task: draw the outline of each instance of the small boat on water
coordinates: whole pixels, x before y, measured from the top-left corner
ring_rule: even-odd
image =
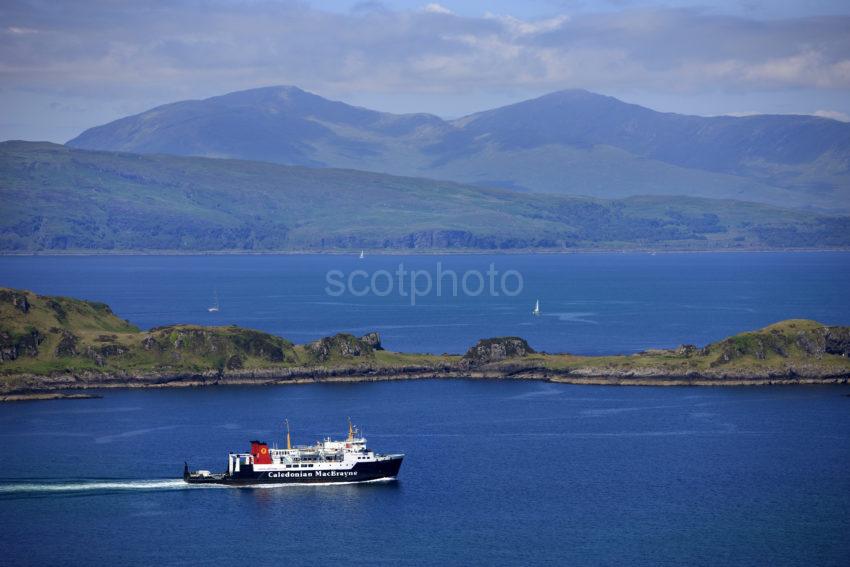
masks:
[[[213,313],[219,312],[219,304],[217,292],[218,291],[214,292],[214,303],[212,306],[208,308],[208,312]]]
[[[362,249],[359,256],[359,259],[364,259],[365,255],[364,257],[364,252]]]
[[[539,316],[541,313],[540,309],[539,300],[537,300],[535,304],[535,306],[532,312],[533,315],[535,316]]]
[[[349,431],[346,439],[338,441],[329,438],[309,446],[292,446],[287,422],[286,449],[270,448],[266,442],[252,440],[250,453],[229,453],[227,471],[222,473],[212,473],[207,470],[190,471],[188,463],[184,463],[183,481],[192,484],[214,484],[235,485],[361,482],[380,480],[392,480],[397,477],[404,454],[379,454],[367,448],[366,441],[349,421]]]

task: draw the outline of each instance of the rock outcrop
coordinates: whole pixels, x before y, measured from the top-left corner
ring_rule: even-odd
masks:
[[[361,341],[367,344],[374,350],[383,350],[379,333],[374,331],[360,337],[360,341]]]
[[[78,354],[77,347],[78,337],[74,334],[68,331],[61,329],[51,329],[51,332],[58,332],[60,338],[55,350],[55,355],[62,357],[70,357]]]
[[[688,357],[700,354],[705,355],[705,351],[692,344],[682,344],[677,347],[673,352],[678,356]]]
[[[45,337],[38,330],[33,329],[28,333],[17,335],[4,331],[0,331],[0,361],[9,360],[16,360],[19,356],[25,356],[36,357],[39,352],[38,347],[43,342]]]
[[[366,356],[377,350],[382,350],[379,334],[375,331],[358,338],[348,333],[342,333],[320,339],[306,345],[304,350],[320,363],[325,363],[337,357],[345,359]]]
[[[828,354],[836,354],[845,357],[850,356],[850,328],[846,327],[827,327],[825,330],[825,344],[824,351]]]
[[[9,303],[18,310],[25,314],[29,312],[30,304],[25,294],[14,290],[2,289],[4,290],[0,290],[0,302]]]
[[[143,349],[150,352],[169,351],[176,355],[187,355],[205,358],[209,357],[223,360],[222,364],[240,368],[242,363],[247,357],[255,357],[271,363],[280,363],[295,360],[291,343],[279,337],[258,331],[236,327],[205,327],[185,325],[152,328],[141,343]]]
[[[497,338],[482,339],[475,345],[469,349],[463,358],[463,362],[468,365],[474,367],[500,361],[511,358],[523,357],[537,352],[529,346],[526,340],[518,337],[495,337]]]
[[[129,352],[129,347],[115,343],[111,343],[100,346],[90,346],[86,348],[85,355],[95,362],[96,366],[105,366],[107,358],[112,357],[119,356]]]

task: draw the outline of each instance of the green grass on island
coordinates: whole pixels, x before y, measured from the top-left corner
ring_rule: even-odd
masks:
[[[850,327],[832,327],[808,320],[786,320],[755,331],[742,333],[702,347],[687,344],[671,350],[659,349],[632,355],[591,356],[539,353],[519,337],[501,337],[481,340],[463,355],[441,355],[384,351],[377,332],[358,337],[344,333],[300,345],[265,332],[232,326],[169,325],[144,331],[116,315],[106,304],[63,297],[41,296],[29,291],[0,288],[0,394],[43,391],[60,388],[85,388],[106,385],[172,385],[237,381],[271,382],[301,379],[330,379],[336,377],[471,377],[560,379],[611,378],[625,383],[649,379],[690,379],[698,381],[846,381],[850,374]]]

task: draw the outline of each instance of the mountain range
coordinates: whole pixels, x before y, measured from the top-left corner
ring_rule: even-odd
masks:
[[[568,90],[448,121],[429,114],[391,114],[335,102],[291,86],[254,89],[206,99],[172,103],[90,129],[67,143],[71,148],[139,153],[228,158],[314,167],[347,168],[407,176],[424,177],[516,191],[588,196],[607,199],[643,195],[667,195],[739,200],[810,209],[850,211],[850,124],[814,116],[774,115],[702,117],[660,112],[583,90]]]
[[[551,250],[648,248],[685,250],[850,247],[850,218],[739,201],[675,196],[638,196],[614,200],[539,193],[527,193],[362,171],[282,165],[255,161],[83,150],[55,144],[32,142],[2,142],[0,150],[0,253],[163,251],[329,251],[370,249],[401,250]]]

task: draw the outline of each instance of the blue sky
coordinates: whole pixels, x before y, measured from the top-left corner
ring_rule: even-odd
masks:
[[[65,141],[88,127],[172,101],[213,96],[242,89],[279,84],[293,84],[323,96],[391,112],[428,112],[452,118],[566,88],[584,88],[664,111],[698,114],[804,113],[846,120],[850,117],[850,2],[815,0],[809,2],[747,0],[714,2],[619,0],[466,1],[460,2],[326,0],[322,2],[296,2],[285,0],[198,0],[138,2],[101,0],[55,2],[5,0],[0,9],[0,139]]]

